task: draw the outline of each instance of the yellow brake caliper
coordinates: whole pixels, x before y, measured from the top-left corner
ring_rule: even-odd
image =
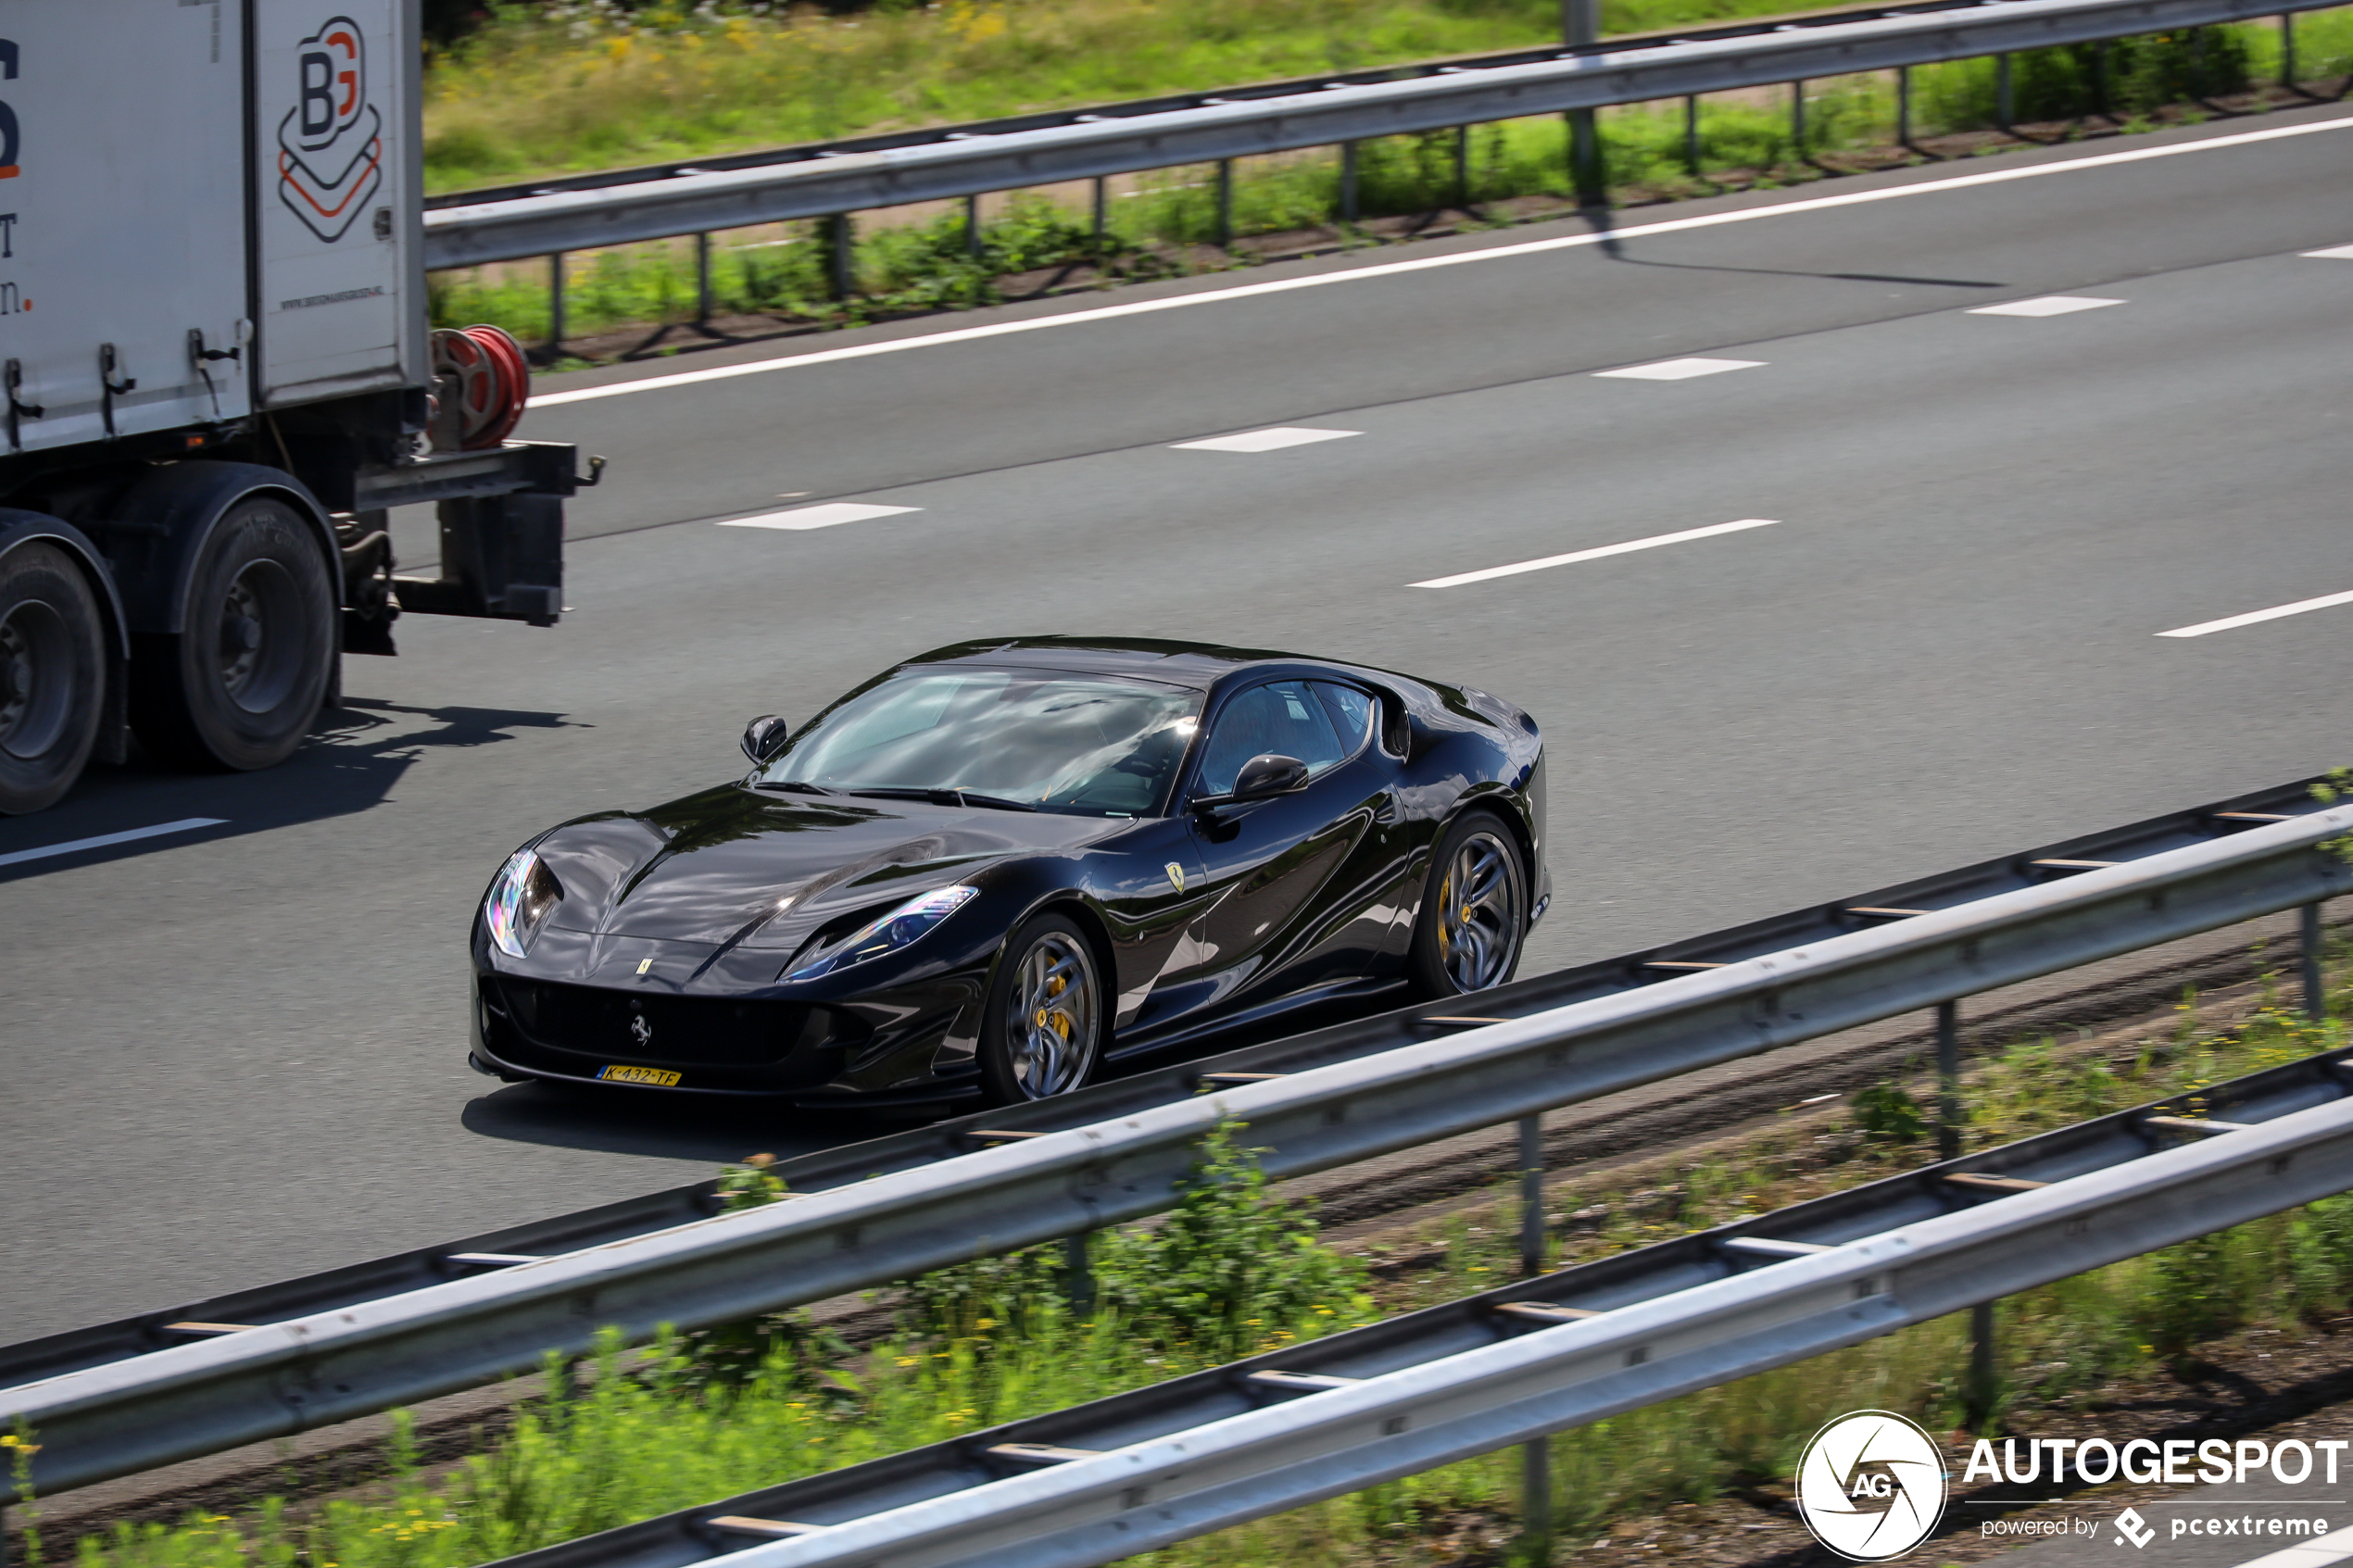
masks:
[[[1036,1023],[1039,1028],[1052,1027],[1061,1038],[1066,1042],[1070,1036],[1071,1030],[1070,1022],[1066,1014],[1041,1007],[1036,1016]],[[1067,987],[1067,979],[1057,974],[1050,980],[1049,997],[1059,997]]]

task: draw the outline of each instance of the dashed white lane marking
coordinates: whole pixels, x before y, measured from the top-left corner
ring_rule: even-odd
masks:
[[[1414,583],[1408,587],[1444,588],[1556,567],[1777,524],[1779,520],[1745,519],[1544,558]]]
[[[1720,373],[1742,369],[1761,367],[1767,362],[1701,357],[1688,357],[1643,365],[1594,372],[1596,378],[1613,378],[1671,382]]]
[[[1274,427],[1213,438],[1173,444],[1173,449],[1259,453],[1359,435],[1362,432],[1302,427]]]
[[[2159,636],[2176,638],[2195,637],[2336,606],[2353,603],[2353,592],[2346,592],[2313,598],[2155,633]]]
[[[2353,245],[2349,245],[2300,253],[2304,257],[2340,259],[2353,260]]]
[[[1971,308],[1965,313],[1995,316],[2038,318],[2052,317],[2124,304],[2123,300],[2093,296],[2049,295]]]
[[[598,385],[534,395],[531,405],[540,408],[736,377],[1310,289],[1768,219],[1989,186],[2057,174],[2222,150],[2353,127],[2353,116],[2202,139],[1775,204],[1533,241],[1031,318]]]
[[[2236,1568],[2323,1568],[2353,1558],[2353,1528],[2346,1528],[2287,1547],[2239,1564]]]
[[[744,518],[720,521],[720,526],[805,531],[918,511],[920,508],[842,502],[824,504]]]
[[[94,836],[30,849],[0,854],[0,865],[15,864],[132,842],[148,838],[222,824],[227,819],[191,818],[160,824]]]

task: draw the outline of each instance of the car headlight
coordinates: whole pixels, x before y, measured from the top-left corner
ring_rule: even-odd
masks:
[[[564,893],[557,879],[533,849],[525,848],[511,856],[494,881],[485,900],[484,916],[491,937],[501,952],[522,959],[536,934]]]
[[[786,975],[787,982],[812,979],[901,949],[914,942],[978,893],[977,887],[956,884],[915,897],[857,930],[821,957]]]

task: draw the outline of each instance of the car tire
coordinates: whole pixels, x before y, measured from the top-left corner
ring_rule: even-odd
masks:
[[[1108,1032],[1108,1000],[1097,954],[1086,933],[1069,917],[1049,912],[1025,922],[1004,945],[985,1001],[978,1056],[985,1094],[992,1106],[1026,1103],[1074,1091],[1088,1083],[1100,1064]]]
[[[327,694],[338,652],[335,596],[319,542],[293,504],[263,494],[241,499],[220,521],[204,543],[192,574],[181,633],[142,636],[132,669],[132,718],[141,743],[160,760],[190,768],[253,771],[280,763],[302,743]]]
[[[67,552],[51,544],[33,539],[0,557],[0,814],[16,815],[43,809],[65,794],[83,769],[96,740],[104,709],[106,672],[104,632],[98,604],[88,582]]]
[[[1475,808],[1458,816],[1441,837],[1431,862],[1408,954],[1408,976],[1416,994],[1425,998],[1443,998],[1488,989],[1510,981],[1516,968],[1528,927],[1528,876],[1513,833],[1501,817],[1485,808]]]

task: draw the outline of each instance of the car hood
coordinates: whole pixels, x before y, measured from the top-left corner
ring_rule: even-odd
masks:
[[[1131,824],[1130,821],[849,797],[812,797],[761,792],[732,784],[641,812],[598,814],[565,823],[539,841],[536,851],[565,890],[548,922],[559,928],[606,935],[782,949],[797,948],[812,930],[839,916],[902,900],[954,881],[970,880],[1003,859],[1073,851]]]

